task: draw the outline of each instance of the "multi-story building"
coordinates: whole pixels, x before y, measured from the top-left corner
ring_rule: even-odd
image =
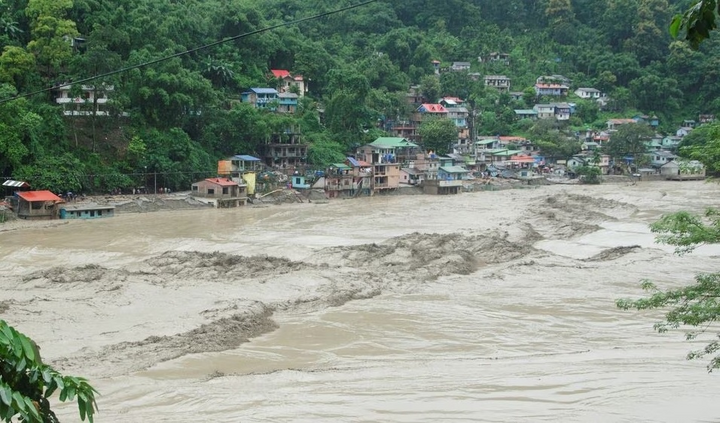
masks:
[[[511,79],[504,75],[486,75],[484,78],[485,85],[496,89],[501,92],[510,92],[510,87]]]
[[[241,93],[241,98],[242,102],[250,104],[257,108],[268,108],[274,111],[278,104],[278,91],[273,88],[250,88],[248,91]]]
[[[308,144],[303,143],[301,134],[297,131],[293,129],[288,129],[284,133],[271,135],[267,140],[263,150],[263,159],[265,164],[274,168],[284,170],[287,174],[291,174],[297,170],[304,171],[307,161],[307,154]]]
[[[372,143],[359,148],[357,152],[356,160],[361,160],[372,165],[372,177],[370,181],[370,189],[374,192],[380,192],[399,188],[401,163],[416,154],[417,145],[403,138],[386,137],[382,137],[377,139]]]
[[[67,116],[109,116],[107,105],[109,101],[108,94],[114,91],[114,86],[105,84],[95,85],[82,85],[78,93],[74,93],[72,84],[67,84],[56,87],[56,103],[63,106],[63,114]]]
[[[270,71],[274,78],[280,80],[280,85],[278,89],[279,93],[288,93],[292,92],[299,95],[301,97],[305,95],[308,91],[308,87],[302,75],[292,75],[288,70],[280,69],[274,69]]]

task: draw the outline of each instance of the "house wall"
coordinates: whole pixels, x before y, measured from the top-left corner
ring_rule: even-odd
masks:
[[[26,219],[49,219],[57,217],[58,211],[57,207],[54,202],[36,201],[38,202],[29,202],[21,198],[18,200],[18,217]]]

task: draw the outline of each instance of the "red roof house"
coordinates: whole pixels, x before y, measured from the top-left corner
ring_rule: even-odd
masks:
[[[57,218],[59,210],[57,205],[63,202],[62,198],[45,189],[38,191],[32,191],[16,192],[18,199],[18,209],[17,211],[18,217],[26,219],[48,219]]]

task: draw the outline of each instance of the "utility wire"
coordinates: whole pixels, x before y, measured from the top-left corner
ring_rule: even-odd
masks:
[[[378,0],[368,0],[363,2],[311,16],[270,26],[227,38],[208,44],[161,58],[122,68],[113,71],[78,80],[71,82],[76,84],[80,84],[101,78],[125,72],[131,70],[159,63],[178,57],[189,54],[231,41],[243,38],[287,26],[289,26],[324,17],[361,7],[377,1]],[[10,101],[35,95],[50,91],[57,88],[58,84],[40,90],[3,99],[0,99],[0,105]]]

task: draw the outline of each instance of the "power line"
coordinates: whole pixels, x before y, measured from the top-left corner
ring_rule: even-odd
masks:
[[[364,6],[377,1],[378,0],[368,0],[366,1],[334,10],[303,18],[270,26],[234,36],[195,48],[146,62],[86,78],[75,81],[72,83],[80,84],[101,78],[125,72],[131,70],[163,62],[174,58],[189,54],[231,41],[243,38],[287,26],[293,25],[339,13]],[[10,101],[35,95],[50,91],[58,87],[56,85],[39,90],[3,99],[0,99],[0,105]]]

